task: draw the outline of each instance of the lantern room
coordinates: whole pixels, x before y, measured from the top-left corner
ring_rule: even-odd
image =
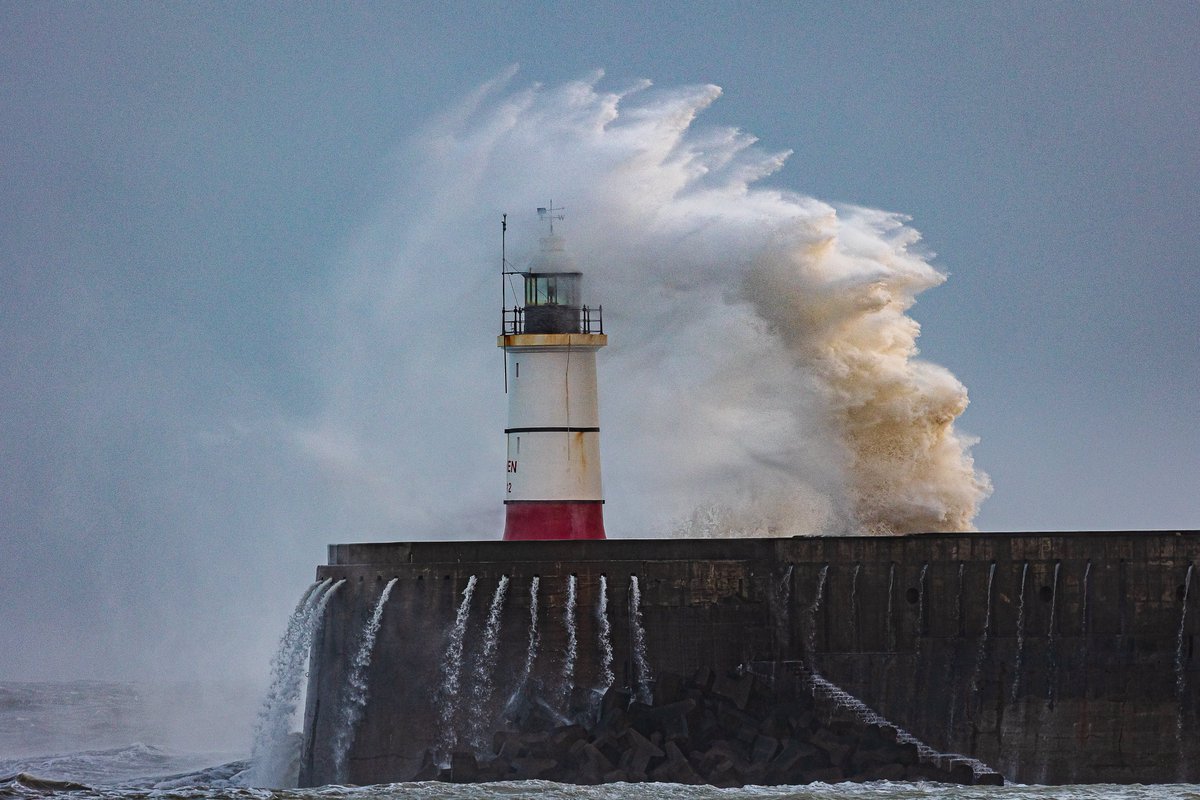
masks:
[[[581,318],[581,291],[582,273],[576,272],[546,273],[530,272],[525,274],[524,333],[579,333]]]

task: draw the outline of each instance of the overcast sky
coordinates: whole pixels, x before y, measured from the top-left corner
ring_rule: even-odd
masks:
[[[287,612],[334,540],[500,535],[504,401],[492,326],[494,281],[497,212],[528,215],[531,198],[439,205],[437,215],[424,215],[413,154],[489,81],[511,92],[584,80],[603,91],[621,91],[645,78],[664,90],[715,83],[723,91],[695,124],[754,135],[763,153],[793,152],[761,185],[829,202],[903,213],[922,234],[921,251],[949,280],[921,294],[910,313],[921,324],[920,355],[957,375],[972,399],[956,427],[979,440],[971,454],[995,487],[974,523],[983,530],[1200,528],[1200,352],[1196,255],[1200,250],[1200,5],[1193,3],[844,3],[440,4],[7,3],[0,12],[0,662],[0,678],[203,674],[221,668],[261,675]],[[458,325],[456,339],[380,321],[380,307],[362,308],[364,264],[398,263],[422,249],[421,221],[440,226],[434,280],[413,280],[413,263],[386,289],[388,319],[400,319],[446,285],[470,299],[451,316],[411,314],[427,328]],[[370,474],[354,473],[337,431],[351,409],[357,435],[402,444]],[[636,520],[619,509],[622,455],[604,434],[608,515],[619,534],[638,535]],[[603,367],[603,428],[637,430],[638,420],[612,417],[629,385]],[[430,370],[459,372],[423,386],[410,370],[365,368],[425,348]],[[450,473],[464,483],[461,503],[431,507],[426,484]]]

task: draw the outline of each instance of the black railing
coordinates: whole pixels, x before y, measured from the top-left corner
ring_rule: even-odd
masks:
[[[603,334],[602,305],[594,308],[586,306],[573,309],[567,306],[536,306],[531,309],[537,312],[529,315],[530,319],[527,326],[527,308],[515,307],[502,309],[502,335],[511,335],[527,333],[568,333]],[[545,314],[546,311],[553,311],[552,315]],[[551,324],[546,324],[547,320],[552,320]]]
[[[502,335],[512,335],[521,333],[523,330],[523,309],[519,307],[505,308],[502,311]]]
[[[598,334],[604,334],[602,312],[602,306],[597,306],[594,310],[587,306],[583,306],[580,311],[580,332],[589,334],[593,333]]]

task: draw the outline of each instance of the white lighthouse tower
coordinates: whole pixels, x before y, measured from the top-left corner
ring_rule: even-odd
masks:
[[[553,220],[562,218],[552,204],[537,211],[550,225],[550,234],[540,240],[540,251],[527,272],[513,272],[504,267],[505,279],[518,275],[524,280],[523,292],[509,309],[506,289],[502,331],[497,344],[505,350],[508,402],[505,540],[604,539],[596,367],[596,352],[607,344],[600,308],[590,308],[582,303],[582,276],[564,250],[562,237],[554,235]]]

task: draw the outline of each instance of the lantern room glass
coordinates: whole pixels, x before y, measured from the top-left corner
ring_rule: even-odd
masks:
[[[548,306],[580,307],[581,273],[575,273],[528,273],[525,277],[525,307]]]

